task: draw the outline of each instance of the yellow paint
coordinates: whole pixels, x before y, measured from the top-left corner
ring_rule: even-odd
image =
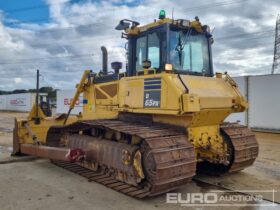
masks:
[[[23,124],[27,123],[34,133],[39,141],[44,144],[47,136],[47,132],[51,126],[62,125],[63,125],[65,117],[66,116],[59,116],[55,118],[53,117],[49,117],[41,118],[41,123],[38,125],[35,124],[33,118],[36,115],[32,116],[31,115],[32,119],[22,119],[16,119],[16,122],[18,126],[18,130],[17,132],[19,137],[20,143],[29,144],[33,144],[33,142],[32,135],[31,137]],[[70,116],[66,124],[70,124],[78,120],[78,116]]]
[[[177,25],[180,23],[175,20],[168,18],[164,18],[166,19],[160,19],[156,20],[153,22],[149,24],[142,26],[137,26],[131,29],[132,28],[127,29],[126,32],[127,33],[131,35],[139,35],[139,33],[143,32],[155,27],[165,24],[170,24]],[[202,29],[202,25],[199,21],[193,20],[195,21],[190,21],[190,27],[194,28],[196,31],[200,33],[204,31]]]
[[[227,148],[225,143],[219,133],[220,133],[219,129],[219,125],[210,125],[208,126],[189,127],[187,130],[188,134],[188,139],[194,146],[196,150],[198,158],[204,160],[215,163],[222,163],[226,164],[227,158]]]
[[[244,98],[240,93],[236,85],[228,75],[218,75],[214,78],[185,75],[180,75],[188,90],[188,92],[176,74],[163,72],[158,74],[145,74],[140,76],[124,77],[116,81],[98,84],[95,84],[93,80],[88,78],[90,71],[85,71],[80,83],[77,87],[77,91],[74,98],[78,98],[82,92],[87,102],[83,107],[83,114],[80,116],[70,116],[67,124],[80,120],[109,119],[117,119],[120,112],[126,112],[146,114],[152,114],[154,121],[172,125],[182,126],[186,128],[188,135],[188,140],[194,145],[198,158],[214,162],[226,162],[226,148],[223,140],[220,134],[219,126],[230,113],[244,111],[248,105]],[[27,122],[39,140],[43,143],[45,143],[48,129],[52,126],[57,125],[62,125],[64,121],[63,117],[54,118],[45,117],[39,109],[39,115],[41,119],[40,125],[35,125],[34,121],[35,111],[34,107],[26,120],[18,120],[18,134],[20,139],[20,143],[33,143],[32,137],[28,133],[23,124]],[[161,83],[160,103],[160,107],[144,107],[144,80],[148,78],[152,81],[154,79],[160,79]],[[111,89],[111,93],[105,91],[104,86],[112,85],[116,89]],[[103,94],[102,98],[98,99],[96,95],[96,90]],[[117,94],[112,96],[112,92]]]
[[[229,75],[225,74],[217,73],[215,77],[206,77],[198,76],[182,75],[180,80],[177,75],[172,72],[172,65],[165,68],[170,70],[158,73],[153,69],[145,69],[137,72],[136,76],[127,77],[124,73],[119,74],[119,80],[97,84],[91,74],[90,70],[85,71],[79,83],[76,87],[76,92],[69,108],[74,108],[76,102],[82,92],[84,97],[83,114],[76,116],[70,116],[67,122],[69,124],[78,121],[86,120],[109,119],[117,119],[120,113],[127,112],[141,114],[149,114],[153,116],[153,121],[183,127],[187,130],[187,139],[194,145],[198,160],[206,160],[215,163],[226,163],[226,147],[225,142],[220,133],[220,124],[232,113],[245,111],[248,107],[248,103],[241,94],[236,84]],[[33,107],[27,119],[17,119],[16,123],[18,128],[17,133],[21,143],[33,143],[32,137],[25,127],[27,123],[37,138],[42,144],[46,143],[47,132],[51,126],[63,125],[65,119],[65,115],[54,117],[46,117],[39,108],[39,117],[42,121],[38,126],[33,122],[36,115],[36,107]],[[137,35],[152,28],[165,24],[170,24],[177,25],[180,23],[168,18],[165,18],[143,26],[138,26],[125,31],[130,35]],[[160,95],[160,105],[152,107],[145,106],[144,101],[145,97],[148,98],[150,93],[156,93],[158,98]],[[157,90],[148,91],[144,89],[145,79],[152,81],[156,80],[161,82],[161,88]],[[197,21],[191,21],[189,25],[198,32],[202,32],[201,22]],[[139,176],[143,176],[138,156],[134,164]],[[138,143],[139,139],[133,139],[133,143]]]
[[[136,171],[139,178],[141,179],[145,178],[145,176],[143,172],[142,163],[142,156],[140,151],[138,149],[134,156],[133,161],[133,166],[135,170]]]
[[[191,21],[191,27],[193,27],[196,31],[201,33],[202,32],[203,32],[201,23],[200,22],[195,20],[196,21]]]

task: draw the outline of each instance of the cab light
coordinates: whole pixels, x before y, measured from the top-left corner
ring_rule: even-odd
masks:
[[[159,19],[165,19],[166,18],[166,14],[165,10],[161,10],[159,14]]]
[[[173,65],[171,64],[165,64],[165,71],[172,71],[173,69]]]

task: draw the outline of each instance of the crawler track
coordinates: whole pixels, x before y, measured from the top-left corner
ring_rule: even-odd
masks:
[[[88,179],[89,183],[93,181],[103,185],[107,187],[122,193],[136,198],[142,198],[146,197],[150,195],[150,191],[146,188],[136,187],[117,180],[110,176],[103,173],[97,172],[73,163],[62,161],[58,161],[52,160],[52,164],[53,163],[58,166],[84,177]]]
[[[211,175],[224,175],[240,171],[247,167],[251,166],[254,162],[258,155],[259,147],[254,133],[249,129],[245,126],[241,125],[237,123],[225,123],[221,125],[220,130],[226,141],[228,146],[230,157],[230,164],[226,166],[224,165],[212,164],[208,162],[202,162],[198,164],[198,172],[205,173]]]
[[[82,166],[86,163],[79,164],[57,161],[52,161],[57,165],[88,178],[91,181],[95,181],[108,187],[133,197],[140,198],[161,194],[177,188],[190,181],[195,174],[196,168],[196,162],[194,148],[186,139],[186,134],[178,130],[157,125],[149,125],[133,122],[128,122],[117,120],[97,120],[95,121],[85,121],[72,124],[68,126],[51,128],[48,134],[47,143],[50,146],[59,146],[61,143],[61,137],[67,133],[71,135],[72,140],[68,147],[73,148],[87,149],[88,145],[86,142],[90,142],[90,135],[86,135],[90,130],[94,129],[101,135],[102,141],[113,141],[116,145],[116,140],[114,139],[117,134],[123,136],[128,139],[136,138],[142,140],[137,144],[142,154],[142,163],[145,177],[137,186],[120,181],[106,170],[103,165],[94,170]],[[108,133],[112,136],[108,140]],[[129,141],[125,144],[132,144]],[[123,144],[123,141],[118,145]],[[113,169],[108,166],[108,169]]]
[[[72,163],[52,160],[57,165],[85,177],[90,181],[94,181],[130,196],[141,198],[161,194],[177,188],[190,181],[195,174],[196,166],[195,155],[193,146],[186,140],[186,134],[173,128],[164,127],[161,125],[148,125],[132,122],[127,122],[119,120],[97,120],[95,121],[85,121],[72,124],[68,126],[51,128],[48,134],[47,144],[50,146],[60,146],[61,137],[66,133],[71,134],[73,140],[68,147],[75,148],[87,149],[87,141],[90,141],[90,136],[86,135],[90,129],[96,129],[102,134],[101,139],[106,141],[115,142],[115,139],[104,139],[108,132],[114,135],[120,133],[130,139],[136,136],[142,140],[138,145],[142,152],[142,162],[146,178],[136,185],[127,183],[118,179],[100,167],[97,169],[92,170],[84,163]],[[239,171],[253,164],[258,154],[258,145],[255,136],[247,127],[234,123],[225,123],[221,125],[221,132],[224,137],[228,147],[228,151],[230,158],[230,164],[226,165],[212,164],[208,162],[203,162],[198,164],[198,172],[206,173],[212,175],[223,175]],[[82,132],[83,134],[77,134]]]

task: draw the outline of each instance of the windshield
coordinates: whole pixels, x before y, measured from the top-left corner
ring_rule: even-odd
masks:
[[[189,32],[177,31],[170,30],[170,61],[173,66],[174,70],[180,71],[184,71],[189,73],[210,74],[210,64],[209,55],[208,40],[204,34],[199,34],[193,35]]]

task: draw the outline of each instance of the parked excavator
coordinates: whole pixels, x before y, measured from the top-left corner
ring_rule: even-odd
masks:
[[[236,172],[252,165],[258,154],[258,144],[254,134],[248,127],[235,123],[228,123],[223,121],[232,113],[243,112],[248,108],[248,103],[239,91],[236,82],[226,73],[213,73],[211,46],[214,40],[208,25],[202,25],[198,17],[191,21],[183,19],[178,20],[167,18],[165,13],[162,9],[158,19],[149,24],[141,26],[138,22],[126,19],[120,21],[116,29],[122,31],[122,37],[128,41],[126,71],[122,73],[122,62],[112,62],[113,72],[108,72],[106,47],[102,47],[103,57],[103,70],[98,73],[90,70],[84,71],[81,81],[76,87],[76,91],[69,109],[68,113],[52,117],[45,116],[39,105],[34,105],[27,119],[16,119],[15,124],[13,144],[13,155],[26,154],[50,159],[55,164],[117,191],[133,197],[140,198],[158,195],[175,189],[191,181],[196,173],[205,173],[218,176]],[[71,111],[74,107],[81,94],[83,94],[83,111],[78,115],[72,115]]]

